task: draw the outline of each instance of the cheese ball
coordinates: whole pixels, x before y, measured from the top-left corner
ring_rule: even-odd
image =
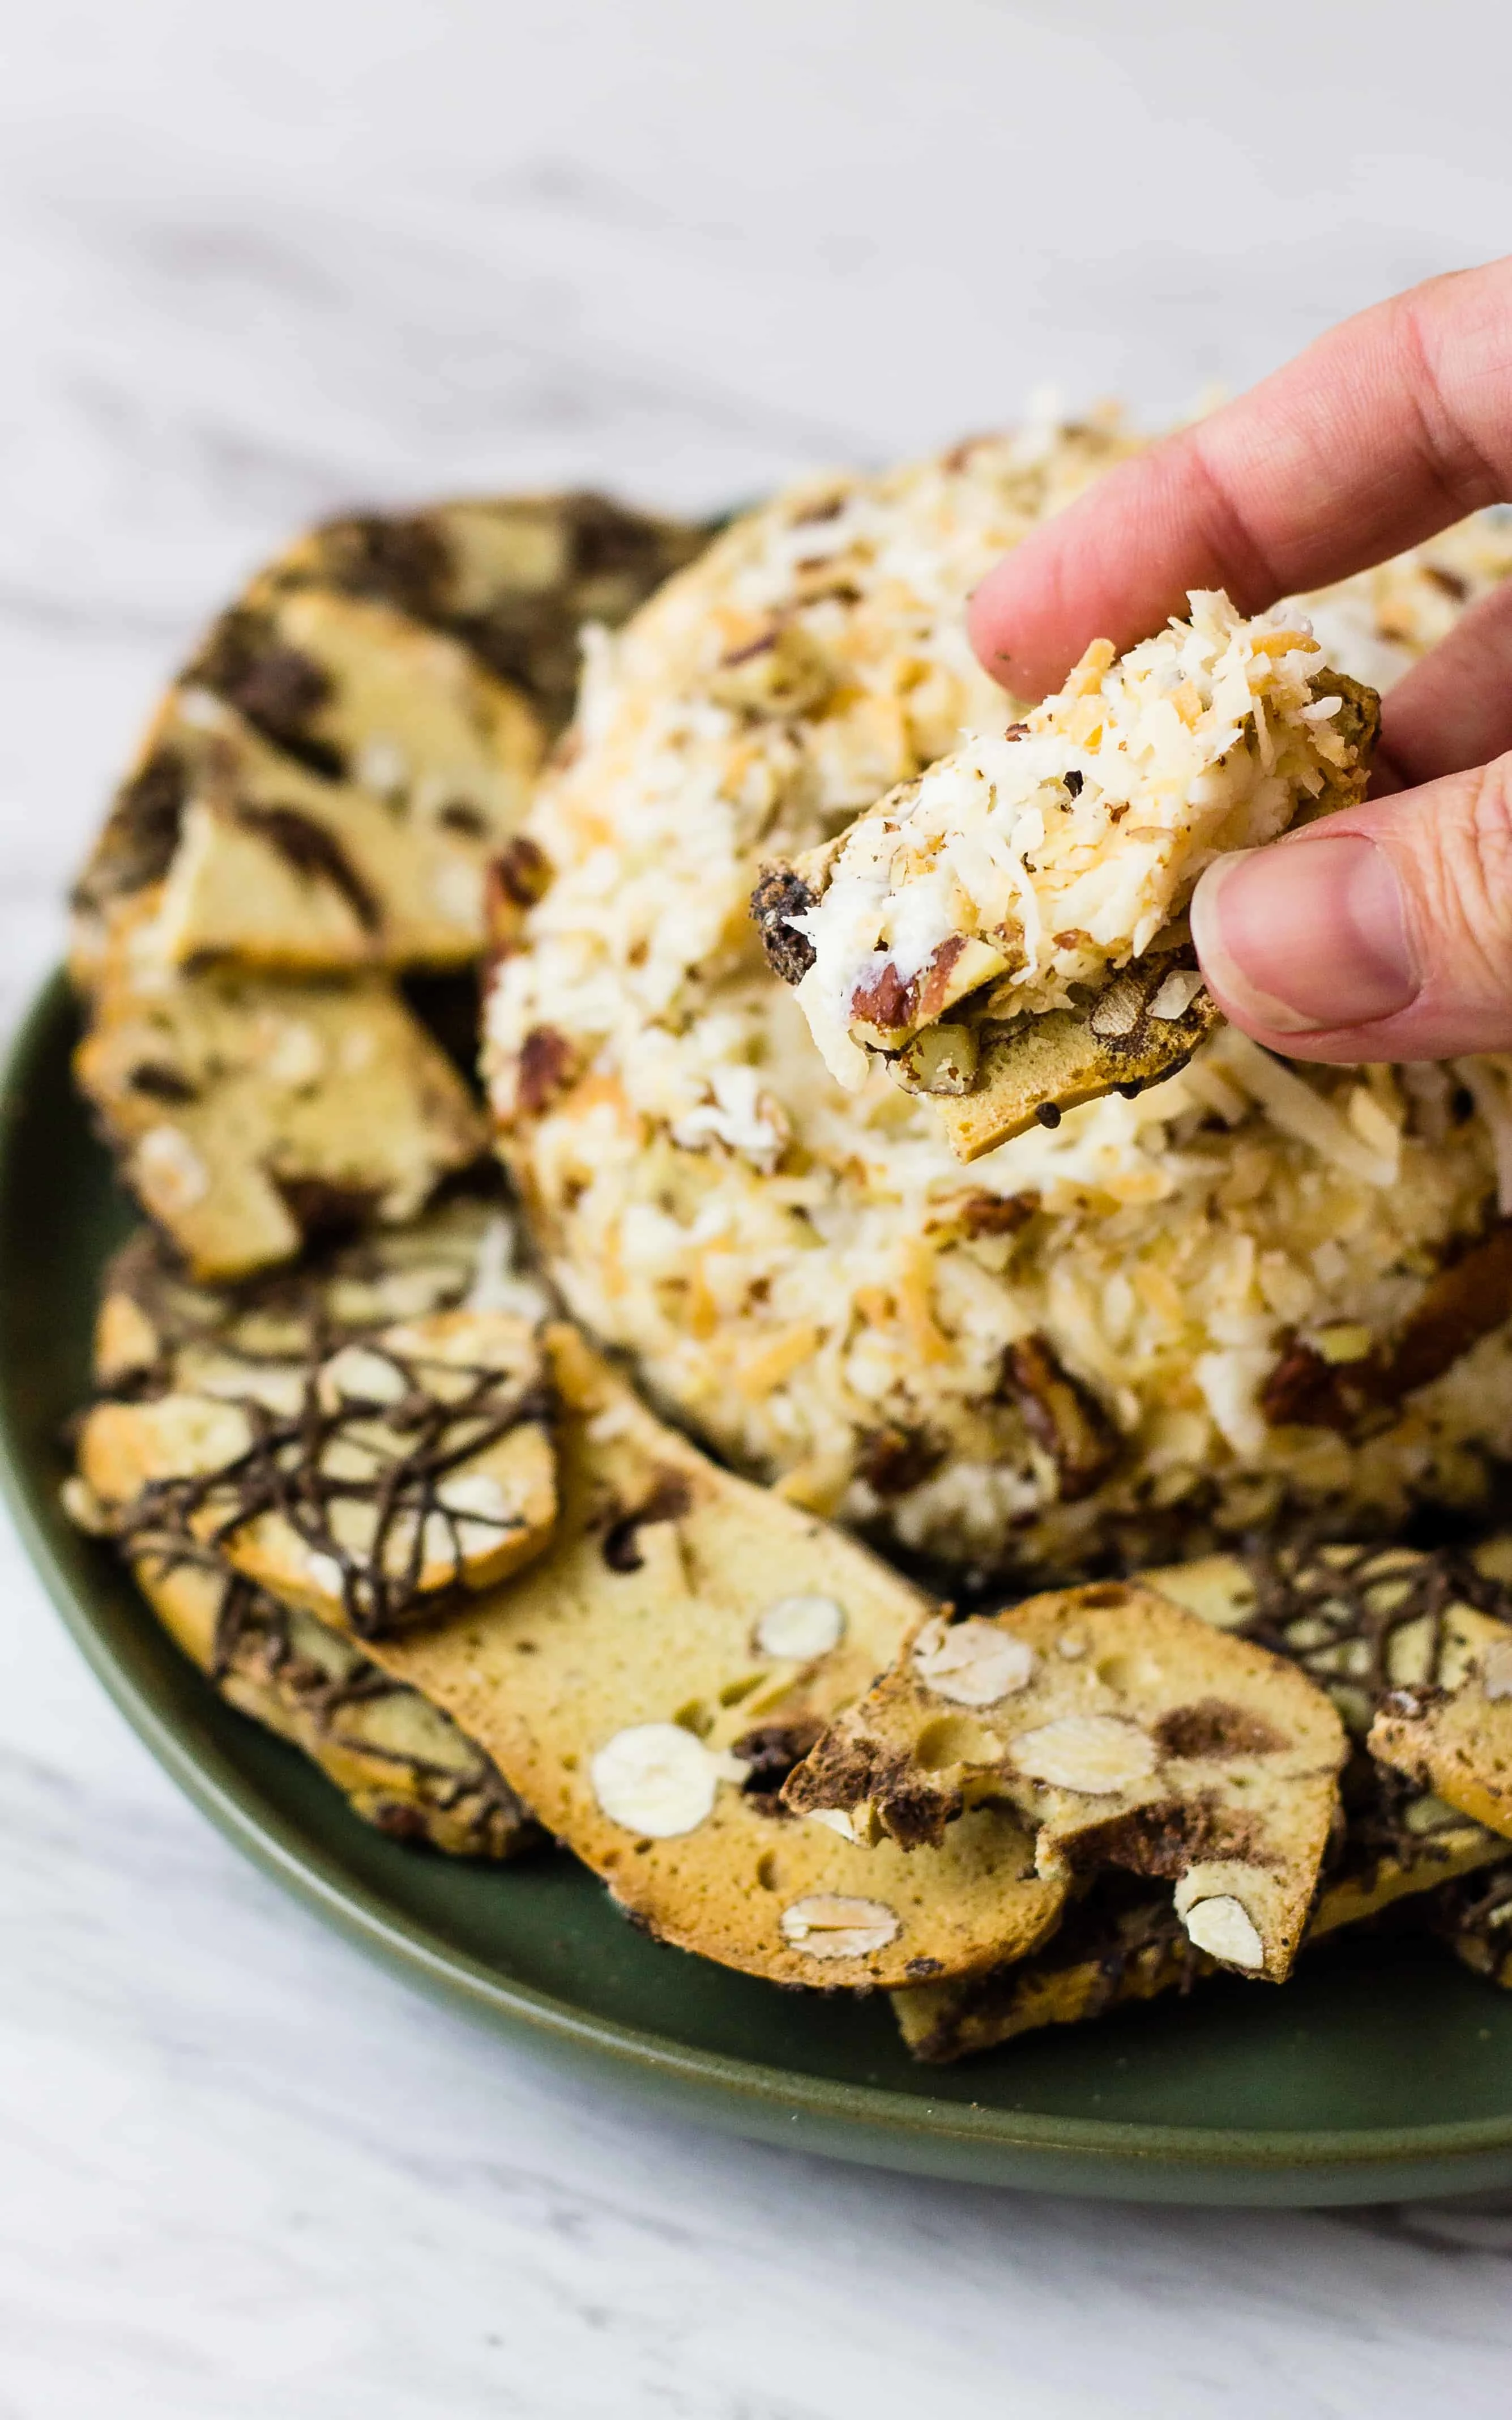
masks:
[[[748,901],[761,862],[813,847],[976,732],[1002,731],[1033,703],[1006,698],[970,656],[963,603],[995,558],[1138,443],[1111,414],[1079,426],[1039,425],[879,475],[816,477],[738,520],[616,636],[592,639],[579,713],[497,877],[484,1061],[502,1154],[523,1193],[544,1260],[575,1316],[630,1360],[657,1404],[735,1466],[890,1545],[980,1575],[1076,1574],[1196,1544],[1298,1508],[1327,1508],[1357,1528],[1397,1520],[1417,1502],[1475,1507],[1512,1444],[1512,1063],[1484,1058],[1445,1067],[1301,1067],[1223,1028],[1180,1074],[1139,1095],[1092,1101],[964,1167],[951,1156],[926,1102],[896,1088],[878,1065],[850,1093],[823,1065],[792,993],[764,965]],[[1300,601],[1330,665],[1378,687],[1390,683],[1512,566],[1512,516],[1498,508],[1339,588]]]

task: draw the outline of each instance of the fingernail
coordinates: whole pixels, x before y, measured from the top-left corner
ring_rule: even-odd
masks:
[[[1192,902],[1191,926],[1204,970],[1222,1001],[1244,1021],[1279,1033],[1313,1032],[1368,1024],[1406,1009],[1420,989],[1401,892],[1394,867],[1385,852],[1363,836],[1345,834],[1333,838],[1317,837],[1221,858],[1203,875]]]

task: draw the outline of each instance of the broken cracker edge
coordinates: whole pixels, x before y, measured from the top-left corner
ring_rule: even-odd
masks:
[[[1224,1019],[1206,989],[1199,991],[1180,1016],[1168,1020],[1141,1019],[1134,1048],[1093,1033],[1085,1012],[1063,1010],[1027,1018],[1020,1030],[987,1045],[976,1090],[961,1096],[933,1096],[951,1153],[964,1164],[974,1161],[1039,1123],[1056,1125],[1065,1110],[1118,1091],[1137,1094],[1178,1074]]]

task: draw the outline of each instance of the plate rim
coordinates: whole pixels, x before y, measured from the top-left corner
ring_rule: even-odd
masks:
[[[192,1737],[120,1647],[56,1553],[7,1375],[0,1372],[0,1491],[32,1566],[85,1662],[156,1762],[232,1845],[339,1933],[421,1989],[503,2034],[651,2090],[684,2117],[734,2133],[798,2143],[860,2163],[1120,2199],[1212,2200],[1225,2179],[1241,2188],[1222,2197],[1249,2205],[1391,2199],[1414,2190],[1462,2192],[1512,2181],[1512,2102],[1500,2118],[1356,2128],[1207,2127],[1037,2113],[897,2094],[890,2086],[825,2077],[681,2043],[676,2037],[591,2013],[533,1985],[507,1979],[351,1875],[227,1759],[213,1739]],[[0,1066],[0,1202],[16,1184],[15,1143],[35,1070],[78,1014],[67,971],[58,968],[39,987],[9,1036]]]

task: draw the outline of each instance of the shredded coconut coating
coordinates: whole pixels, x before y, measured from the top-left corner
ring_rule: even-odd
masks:
[[[1297,1069],[1227,1032],[1157,1089],[1090,1103],[962,1169],[929,1107],[874,1068],[858,1093],[841,1092],[816,1055],[794,993],[766,970],[747,906],[762,861],[812,847],[1009,708],[968,653],[961,606],[996,557],[1134,444],[1113,423],[993,440],[882,477],[818,479],[743,519],[616,638],[593,644],[578,727],[537,794],[529,830],[555,876],[503,940],[486,1007],[486,1063],[501,1138],[551,1272],[577,1318],[632,1358],[652,1395],[740,1467],[776,1480],[795,1500],[969,1568],[1072,1571],[1110,1551],[1156,1559],[1266,1515],[1284,1496],[1391,1519],[1422,1497],[1473,1505],[1485,1489],[1487,1453],[1512,1454],[1512,1346],[1497,1329],[1363,1435],[1267,1419],[1266,1383],[1298,1340],[1334,1354],[1396,1334],[1454,1248],[1512,1201],[1512,1068],[1485,1059],[1455,1069]],[[1408,662],[1512,564],[1512,517],[1492,512],[1305,606],[1329,663],[1364,679]]]
[[[1071,1006],[1073,985],[1095,984],[1136,957],[1186,907],[1200,872],[1221,853],[1262,845],[1321,802],[1330,782],[1351,768],[1347,740],[1333,725],[1345,702],[1319,678],[1323,659],[1304,614],[1241,618],[1222,591],[1192,594],[1189,615],[1116,660],[1111,642],[1096,640],[1060,690],[1022,721],[978,734],[856,822],[824,869],[815,904],[785,920],[814,952],[797,994],[818,1047],[838,1081],[855,1091],[866,1081],[869,1047],[894,1050],[975,993],[995,1017]]]

